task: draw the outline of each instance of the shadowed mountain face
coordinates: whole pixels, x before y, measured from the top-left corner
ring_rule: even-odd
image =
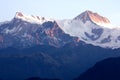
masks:
[[[29,78],[24,80],[60,80],[58,79],[46,79],[48,78],[44,79],[46,78],[42,79],[44,78],[34,77]]]
[[[31,48],[23,49],[9,48],[1,50],[0,51],[0,78],[4,79],[5,80],[21,80],[34,76],[44,78],[53,79],[70,80],[78,76],[82,73],[86,71],[87,69],[91,67],[97,62],[106,58],[115,56],[119,56],[120,49],[115,50],[107,49],[102,48],[86,44],[84,42],[80,42],[79,45],[74,43],[68,44],[63,47],[59,48],[54,47],[46,45],[36,46]]]
[[[79,77],[74,80],[120,80],[120,57],[117,58],[112,58],[106,59],[100,62],[96,63],[94,67],[91,68],[85,72]]]

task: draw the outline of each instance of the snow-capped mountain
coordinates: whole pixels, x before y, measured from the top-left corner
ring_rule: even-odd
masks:
[[[0,26],[0,75],[0,79],[7,80],[23,80],[28,78],[31,77],[52,78],[57,78],[63,80],[71,80],[87,70],[87,69],[91,67],[97,62],[106,58],[120,56],[120,44],[120,36],[119,34],[120,28],[108,26],[112,24],[110,22],[108,19],[90,11],[86,11],[71,20],[53,20],[42,17],[36,16],[32,16],[30,15],[28,16],[20,12],[16,13],[14,18],[10,21],[1,23]],[[119,48],[117,49],[114,48]]]
[[[75,40],[76,38],[71,37],[67,34],[64,33],[64,31],[62,31],[58,25],[55,20],[45,19],[47,18],[36,16],[27,16],[22,13],[18,12],[17,12],[14,18],[10,21],[6,23],[1,24],[0,27],[0,48],[14,47],[25,48],[31,47],[37,45],[51,45],[57,47],[63,46],[63,45],[68,43],[72,41],[74,42],[74,38]]]
[[[81,14],[74,18],[74,20],[82,20],[83,23],[87,23],[85,22],[90,21],[96,24],[101,26],[105,26],[110,25],[110,21],[105,17],[98,15],[100,14],[94,13],[91,11],[86,11],[82,13]]]
[[[118,27],[112,26],[112,25],[109,20],[105,17],[103,17],[96,13],[94,13],[90,11],[86,11],[82,13],[76,17],[74,19],[70,20],[57,21],[62,30],[66,33],[72,35],[70,36],[74,36],[79,37],[80,40],[85,42],[89,44],[92,44],[96,46],[100,46],[106,48],[112,48],[112,49],[116,48],[120,48],[120,33],[119,35],[120,28]]]
[[[77,42],[82,41],[88,44],[91,44],[95,46],[99,46],[105,48],[110,48],[114,49],[116,48],[120,48],[120,38],[119,31],[120,33],[120,28],[118,27],[113,26],[107,18],[100,15],[91,11],[85,11],[76,17],[70,20],[59,20],[49,19],[42,17],[30,15],[26,15],[20,12],[16,12],[15,16],[11,21],[3,23],[1,23],[0,28],[0,47],[6,47],[19,46],[24,48],[29,47],[36,45],[46,44],[51,45],[58,47],[64,46],[64,45],[69,43],[70,42]],[[17,44],[19,45],[16,45]]]
[[[54,22],[54,20],[52,19],[48,19],[44,17],[31,15],[26,15],[20,12],[16,12],[15,18],[17,18],[28,22],[36,24],[34,23],[39,24],[41,24],[48,21]]]

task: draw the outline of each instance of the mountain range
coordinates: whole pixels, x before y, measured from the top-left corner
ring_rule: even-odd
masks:
[[[20,12],[17,12],[12,20],[0,23],[0,74],[0,78],[4,80],[22,80],[31,77],[51,78],[66,80],[71,80],[77,77],[91,67],[97,62],[110,57],[115,57],[120,56],[120,44],[120,33],[119,35],[120,28],[112,25],[108,19],[107,18],[100,15],[91,11],[88,10],[84,12],[77,16],[72,19],[58,20],[52,19],[48,19],[44,17],[30,15],[26,15]]]
[[[59,47],[63,46],[68,43],[71,42],[77,42],[82,41],[88,44],[91,44],[95,46],[99,46],[105,48],[111,48],[113,49],[120,48],[120,36],[119,34],[120,28],[112,25],[109,20],[105,17],[103,17],[96,13],[94,13],[91,11],[85,11],[76,17],[70,20],[61,20],[47,19],[43,17],[36,16],[30,15],[27,16],[20,12],[16,12],[16,14],[14,18],[10,21],[2,23],[1,22],[0,29],[0,46],[1,48],[12,47],[19,47],[23,48],[32,47],[30,46],[45,44],[54,46]],[[17,46],[16,44],[17,42]],[[10,39],[7,39],[8,38]]]

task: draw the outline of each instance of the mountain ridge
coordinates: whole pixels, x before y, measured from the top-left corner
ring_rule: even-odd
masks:
[[[41,24],[45,22],[50,21],[54,22],[54,20],[52,19],[48,19],[44,17],[40,16],[28,15],[24,14],[21,12],[16,12],[15,17],[15,18],[19,19],[30,22],[31,23]]]
[[[116,48],[120,48],[119,42],[120,44],[119,35],[120,37],[119,33],[118,35],[120,28],[116,28],[114,27],[112,28],[108,25],[110,22],[107,18],[103,17],[96,13],[94,13],[91,11],[85,11],[73,19],[69,20],[60,20],[48,19],[44,17],[35,16],[31,15],[26,15],[20,12],[16,12],[15,17],[10,21],[6,23],[1,24],[0,27],[0,40],[0,46],[7,45],[8,45],[9,42],[9,46],[13,46],[14,42],[16,42],[21,45],[21,42],[23,46],[27,45],[31,45],[29,46],[38,45],[38,42],[40,46],[42,43],[46,44],[55,46],[62,45],[64,46],[67,42],[72,41],[74,42],[76,39],[72,39],[74,38],[78,38],[76,42],[83,41],[87,43],[87,44],[91,44],[105,48],[110,48],[114,49]],[[63,35],[64,32],[64,35],[68,35],[70,38],[71,36],[71,41],[69,38],[62,37],[61,38],[59,37]],[[106,25],[99,25],[98,22],[107,24],[107,28]],[[62,40],[68,39],[67,38],[69,39],[66,43]],[[11,39],[7,40],[8,36],[10,38],[11,36]],[[56,30],[57,28],[58,32],[56,32]],[[97,20],[97,22],[94,21]],[[45,35],[47,36],[42,36]],[[56,27],[55,29],[55,25]],[[59,30],[58,29],[59,27]]]
[[[95,13],[89,10],[87,10],[85,11],[73,19],[83,19],[84,24],[86,20],[87,22],[87,18],[89,21],[89,19],[94,22],[97,23],[110,23],[110,21],[105,17],[101,16],[97,13]]]

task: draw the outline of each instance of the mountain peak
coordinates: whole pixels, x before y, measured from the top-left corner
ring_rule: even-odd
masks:
[[[91,12],[93,11],[86,10],[86,11],[82,13],[73,19],[78,20],[82,20],[83,23],[86,23],[86,21],[91,21],[96,24],[101,25],[106,24],[110,24],[110,22],[107,18],[102,16],[97,13]]]
[[[82,13],[92,14],[93,12],[89,10],[87,10]]]
[[[16,12],[15,18],[23,20],[28,22],[33,23],[41,24],[47,21],[52,21],[53,22],[55,20],[51,19],[47,19],[43,17],[39,16],[30,15],[26,15],[21,12]]]
[[[22,17],[25,16],[21,13],[23,12],[16,12],[16,13],[15,17],[19,17],[18,16]]]

